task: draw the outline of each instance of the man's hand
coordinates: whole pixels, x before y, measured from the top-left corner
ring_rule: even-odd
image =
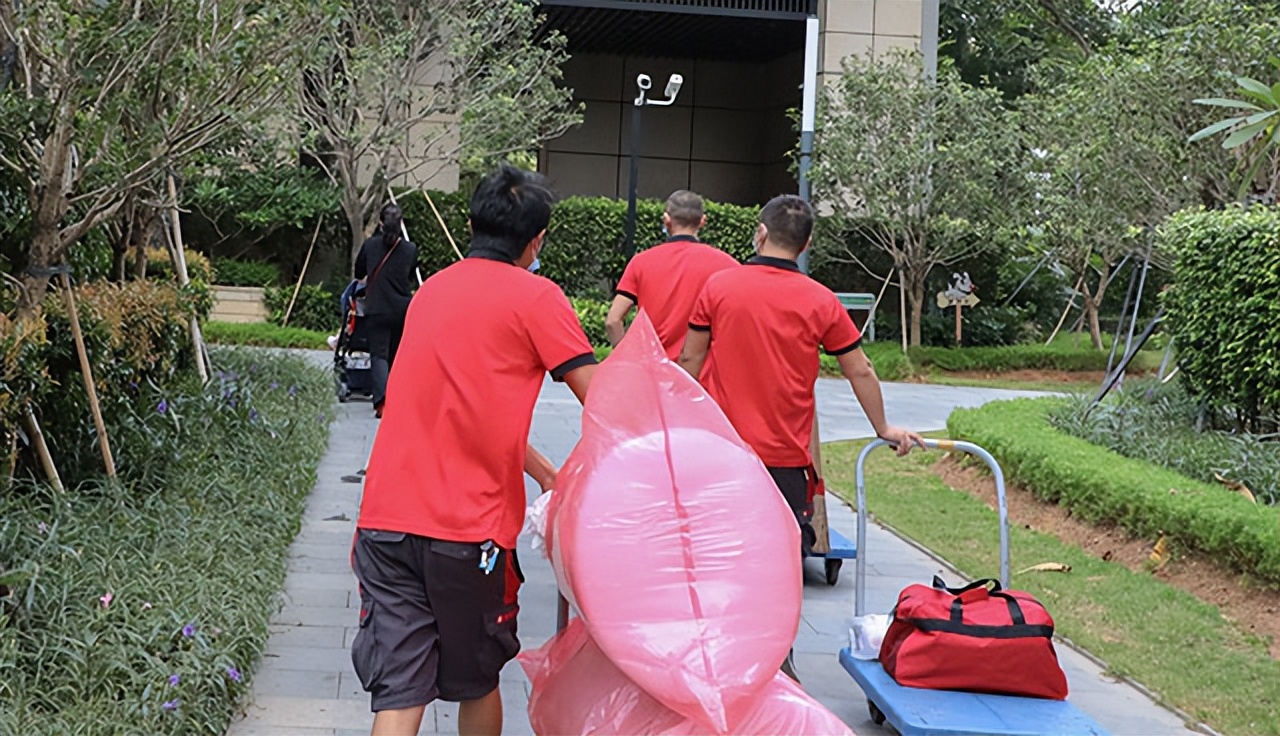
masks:
[[[879,438],[895,444],[898,456],[906,456],[910,451],[916,444],[923,450],[927,449],[922,438],[919,434],[900,428],[888,425],[884,430],[878,433]]]

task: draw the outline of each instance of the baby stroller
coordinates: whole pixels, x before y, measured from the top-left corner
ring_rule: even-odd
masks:
[[[373,389],[366,319],[357,313],[356,298],[363,289],[359,281],[352,280],[340,296],[342,322],[334,352],[334,369],[337,397],[340,402],[345,402],[355,395],[371,398]]]

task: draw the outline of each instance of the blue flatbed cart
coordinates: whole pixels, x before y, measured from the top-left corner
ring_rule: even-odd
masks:
[[[847,646],[839,654],[840,662],[866,695],[872,720],[877,724],[889,723],[901,736],[1020,735],[1058,734],[1062,736],[1107,736],[1102,727],[1068,702],[1026,697],[924,689],[902,686],[889,677],[878,660],[858,659]],[[1000,526],[1000,582],[1007,589],[1010,583],[1008,515],[1004,479],[1000,466],[986,450],[969,442],[945,440],[925,440],[926,447],[933,449],[965,452],[981,459],[989,466],[995,478]],[[866,542],[867,507],[865,484],[865,460],[872,450],[889,444],[877,439],[868,444],[859,455],[856,467],[857,504],[858,508],[857,527],[855,582],[855,618],[865,614]]]
[[[823,559],[825,581],[830,586],[836,586],[841,568],[844,560],[852,560],[857,558],[857,545],[832,527],[829,530],[829,551],[825,553],[810,552],[806,553],[806,557]]]

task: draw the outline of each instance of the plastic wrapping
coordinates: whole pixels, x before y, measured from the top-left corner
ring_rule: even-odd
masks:
[[[573,619],[566,629],[541,648],[518,656],[533,686],[529,706],[530,722],[536,734],[607,734],[693,736],[706,733],[706,727],[671,710],[647,694],[609,661],[590,637],[581,619]],[[843,722],[806,694],[785,675],[776,671],[739,720],[729,723],[729,732],[744,736],[790,734],[797,736],[853,734]]]
[[[549,509],[547,543],[560,588],[583,618],[593,640],[616,667],[663,705],[722,734],[746,712],[786,656],[798,629],[802,591],[799,533],[794,518],[765,467],[739,437],[717,405],[688,374],[667,358],[647,317],[641,312],[624,340],[596,374],[585,404],[582,439],[561,469]]]

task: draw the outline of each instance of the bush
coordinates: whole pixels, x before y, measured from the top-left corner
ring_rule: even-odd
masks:
[[[203,334],[208,342],[214,344],[321,350],[330,351],[327,341],[328,333],[265,323],[236,323],[209,321],[203,325]]]
[[[1176,255],[1173,282],[1162,296],[1169,318],[1164,323],[1176,344],[1178,360],[1193,393],[1216,407],[1233,409],[1239,427],[1261,432],[1263,423],[1280,427],[1280,276],[1280,208],[1258,206],[1217,211],[1191,210],[1174,215],[1159,231],[1158,246]]]
[[[164,248],[148,248],[146,252],[146,278],[167,282],[177,283],[177,277],[169,251]],[[199,282],[207,285],[215,283],[217,275],[209,259],[200,252],[188,249],[184,253],[189,279],[193,282]],[[126,273],[133,273],[134,267],[133,250],[126,261]]]
[[[605,322],[611,303],[597,300],[578,298],[571,298],[571,302],[588,339],[594,347],[605,347],[609,346],[605,328]]]
[[[222,258],[214,258],[213,263],[214,269],[218,283],[222,285],[248,287],[262,287],[275,286],[281,282],[279,267],[274,264],[260,261],[244,261]]]
[[[969,440],[985,447],[1000,461],[1006,477],[1025,486],[1043,499],[1063,506],[1088,522],[1116,525],[1133,535],[1150,539],[1165,535],[1180,548],[1202,552],[1223,564],[1272,585],[1280,584],[1280,508],[1255,505],[1232,491],[1199,482],[1174,472],[1142,461],[1130,459],[1054,429],[1048,422],[1048,413],[1063,404],[1057,399],[1020,400],[990,403],[978,409],[957,409],[947,420],[951,437]]]
[[[1062,431],[1129,457],[1153,463],[1207,483],[1215,483],[1215,475],[1244,484],[1265,504],[1280,504],[1280,443],[1266,442],[1255,436],[1212,431],[1196,432],[1195,427],[1199,413],[1197,402],[1187,395],[1180,382],[1164,385],[1153,381],[1125,387],[1125,391],[1114,393],[1109,401],[1094,406],[1090,397],[1076,397],[1050,415],[1051,423]]]
[[[335,334],[341,326],[342,318],[338,296],[320,286],[306,285],[300,287],[286,326]],[[268,320],[275,325],[284,325],[285,312],[293,295],[294,287],[270,287],[264,290],[264,304],[268,312]]]
[[[204,389],[190,381],[164,392],[143,385],[127,411],[108,416],[109,428],[123,450],[120,483],[97,481],[63,493],[32,484],[0,497],[0,559],[5,560],[11,593],[0,600],[0,668],[5,674],[0,693],[0,733],[82,733],[219,734],[225,730],[236,704],[249,692],[248,670],[261,654],[286,568],[287,553],[325,446],[332,395],[327,374],[298,358],[244,351],[217,350],[212,357],[220,370]]]
[[[1051,370],[1071,372],[1094,371],[1106,371],[1108,353],[1088,347],[1075,348],[1058,344],[1047,346],[1036,344],[1023,344],[995,347],[978,347],[946,348],[923,346],[909,348],[910,360],[919,368],[932,367],[943,371],[958,372],[965,371],[1006,372],[1020,370]],[[1130,372],[1150,369],[1160,356],[1139,353],[1129,367]]]
[[[621,248],[626,212],[626,202],[607,198],[569,197],[556,204],[548,232],[546,249],[541,258],[541,274],[556,282],[571,296],[597,298],[608,292],[620,277],[626,262]],[[455,262],[457,258],[421,192],[407,192],[398,199],[405,213],[405,224],[419,249],[419,262],[425,277]],[[708,223],[701,237],[743,261],[752,254],[751,239],[757,224],[758,208],[706,203]],[[430,192],[432,199],[464,255],[469,241],[467,223],[469,196],[465,194]],[[637,203],[636,246],[642,250],[662,241],[661,224],[663,201],[643,200]]]

